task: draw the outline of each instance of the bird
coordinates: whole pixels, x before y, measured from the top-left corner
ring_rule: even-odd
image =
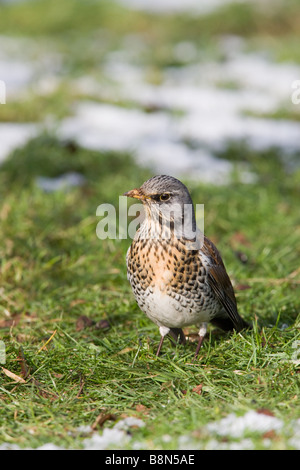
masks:
[[[168,334],[175,340],[185,344],[186,340],[182,327],[197,325],[199,337],[194,358],[196,359],[207,331],[207,325],[210,323],[226,331],[235,330],[240,331],[250,326],[238,313],[237,304],[233,287],[220,254],[214,243],[201,232],[196,224],[195,213],[191,196],[186,186],[180,180],[168,175],[156,175],[144,182],[140,187],[128,191],[123,195],[141,201],[144,207],[144,219],[137,230],[126,254],[127,276],[139,308],[157,325],[161,336],[156,355],[159,356],[165,336]]]

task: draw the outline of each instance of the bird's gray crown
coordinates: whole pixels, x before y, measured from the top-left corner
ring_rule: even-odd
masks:
[[[156,175],[151,178],[142,184],[141,188],[145,194],[169,192],[174,192],[183,196],[187,196],[188,195],[190,200],[191,200],[188,189],[182,182],[175,178],[171,176],[165,175]]]

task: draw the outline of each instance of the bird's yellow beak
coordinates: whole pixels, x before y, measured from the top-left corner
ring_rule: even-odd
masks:
[[[125,196],[135,198],[141,200],[145,200],[147,198],[139,188],[136,188],[134,189],[124,193],[123,196]]]

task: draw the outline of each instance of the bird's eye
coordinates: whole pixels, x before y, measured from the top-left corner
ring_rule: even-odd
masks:
[[[168,200],[169,200],[170,196],[170,194],[168,193],[164,193],[162,194],[161,194],[159,199],[164,202]]]

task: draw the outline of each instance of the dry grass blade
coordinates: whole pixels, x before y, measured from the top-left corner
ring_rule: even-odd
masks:
[[[43,350],[45,349],[47,345],[51,342],[57,331],[58,330],[55,330],[48,340],[44,343],[44,345],[37,351],[37,355],[38,354]]]
[[[2,371],[3,371],[5,375],[12,379],[14,382],[19,383],[25,384],[26,382],[23,378],[14,373],[3,367],[2,366]]]

